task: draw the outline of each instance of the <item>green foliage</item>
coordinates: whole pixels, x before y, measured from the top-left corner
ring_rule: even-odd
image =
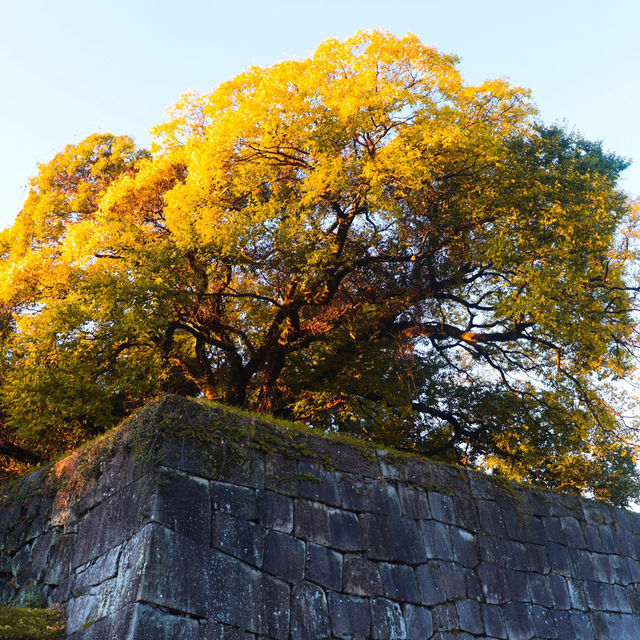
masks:
[[[336,431],[368,437],[442,460],[493,470],[503,476],[595,495],[618,504],[637,496],[640,487],[634,465],[638,429],[611,384],[632,372],[636,301],[635,207],[616,186],[626,161],[575,134],[539,123],[526,91],[500,80],[466,87],[453,59],[423,45],[413,35],[401,39],[377,31],[323,44],[311,58],[247,71],[205,96],[186,96],[157,130],[152,156],[136,150],[129,139],[94,135],[42,167],[15,227],[0,236],[0,337],[2,348],[0,395],[7,427],[47,452],[69,446],[105,428],[150,397],[164,391],[194,394]]]
[[[0,611],[0,639],[5,640],[62,640],[65,636],[65,626],[61,616],[61,612],[57,609],[45,609],[5,606],[1,606]]]

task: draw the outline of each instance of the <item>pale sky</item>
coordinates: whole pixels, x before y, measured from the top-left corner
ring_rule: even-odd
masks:
[[[112,0],[105,2],[66,0],[0,0],[0,141],[0,228],[10,225],[20,209],[29,179],[37,170],[36,162],[47,162],[68,143],[74,143],[95,132],[133,135],[141,146],[149,145],[149,128],[165,119],[165,110],[189,89],[207,93],[221,82],[255,64],[265,66],[289,58],[306,56],[328,37],[343,39],[358,30],[383,27],[400,36],[411,30],[427,44],[462,57],[460,68],[469,83],[506,76],[515,84],[530,88],[545,123],[559,122],[593,140],[602,140],[606,149],[634,160],[621,185],[633,197],[640,195],[640,128],[638,118],[640,53],[640,2],[636,0],[541,0],[522,2],[515,0],[287,0]]]

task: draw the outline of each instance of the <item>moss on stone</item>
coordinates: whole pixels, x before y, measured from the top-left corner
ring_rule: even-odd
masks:
[[[59,608],[37,609],[7,606],[0,606],[0,640],[62,640],[65,636],[65,626]]]

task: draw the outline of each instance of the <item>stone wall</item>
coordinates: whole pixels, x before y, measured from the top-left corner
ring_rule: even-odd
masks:
[[[170,396],[147,408],[107,438],[7,489],[0,515],[1,573],[0,601],[40,592],[49,601],[63,604],[71,640],[224,640],[351,638],[469,639],[476,638],[520,640],[533,638],[637,640],[640,636],[640,516],[585,499],[499,484],[480,474],[277,427]]]

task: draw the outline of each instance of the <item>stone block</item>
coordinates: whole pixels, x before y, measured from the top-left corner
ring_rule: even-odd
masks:
[[[371,614],[371,640],[403,640],[407,638],[405,621],[399,604],[391,601],[379,598],[372,598],[370,602]]]
[[[258,507],[256,493],[255,489],[223,482],[214,481],[210,483],[211,497],[211,504],[213,511],[222,512],[237,518],[249,521],[255,521],[258,517]]]
[[[296,537],[311,541],[315,543],[330,546],[332,542],[330,532],[329,523],[328,508],[323,504],[306,500],[299,499],[294,501],[294,529]]]
[[[344,557],[343,570],[343,586],[342,590],[348,594],[366,596],[375,596],[382,595],[383,591],[381,578],[377,563],[370,561],[363,557],[356,555],[347,555]]]
[[[401,511],[400,504],[397,492],[395,486],[386,480],[378,480],[368,483],[367,488],[370,498],[370,511],[373,513],[382,514],[388,516],[401,516]]]
[[[292,532],[293,528],[293,500],[288,496],[279,494],[266,490],[259,490],[257,493],[257,499],[258,521],[262,526],[277,530],[286,533]]]
[[[318,638],[329,638],[331,634],[331,628],[326,595],[322,589],[316,585],[304,582],[295,586],[292,591],[291,604],[291,640],[308,640]]]
[[[507,535],[501,510],[495,502],[490,500],[478,500],[477,503],[478,516],[481,528],[486,534],[506,537]]]
[[[330,533],[333,547],[340,551],[359,551],[365,549],[364,540],[363,536],[357,516],[353,512],[331,509],[328,513]]]
[[[468,530],[455,527],[451,527],[450,531],[453,559],[460,564],[466,567],[475,567],[479,561],[477,546],[476,536]]]
[[[413,569],[406,565],[396,564],[380,563],[379,567],[382,579],[384,595],[388,598],[402,602],[412,603],[416,604],[421,602],[420,595]]]
[[[286,495],[295,496],[299,496],[299,488],[297,462],[295,459],[279,454],[270,454],[266,456],[265,469],[265,483],[264,488]]]
[[[478,567],[478,574],[481,582],[482,588],[486,602],[492,604],[501,604],[512,598],[511,594],[507,594],[505,587],[505,575],[499,566],[495,564],[487,562],[481,562]]]
[[[455,524],[457,520],[456,518],[453,501],[451,497],[445,494],[434,491],[428,491],[427,493],[432,519],[449,524]]]
[[[303,541],[281,532],[270,530],[266,533],[264,552],[263,569],[268,572],[289,582],[296,583],[301,581],[304,575],[305,555],[305,545]]]
[[[343,473],[337,472],[337,478],[338,488],[341,499],[341,504],[343,508],[358,512],[367,512],[371,511],[371,501],[367,483],[360,477],[347,473]]]
[[[431,612],[428,608],[409,604],[404,604],[402,608],[404,617],[407,637],[409,640],[431,638],[433,633],[433,621]]]
[[[326,470],[321,464],[302,460],[297,462],[297,472],[300,479],[298,496],[333,506],[340,506],[340,501],[335,472]],[[301,479],[306,475],[310,479]]]
[[[211,538],[211,501],[209,489],[209,484],[207,480],[172,470],[163,469],[157,479],[157,488],[150,516],[151,520],[162,524],[185,536],[190,537],[201,543],[208,544]]]
[[[257,637],[251,633],[237,629],[237,628],[217,623],[209,623],[204,626],[204,637],[198,635],[198,640],[253,640]],[[168,640],[164,635],[161,640]],[[175,639],[178,640],[179,636]]]
[[[581,549],[569,548],[569,557],[572,569],[572,576],[582,580],[597,580],[596,570],[593,559],[592,554]]]
[[[413,488],[403,484],[400,484],[397,489],[402,515],[408,518],[417,519],[426,519],[431,517],[425,491],[417,488]]]
[[[433,606],[432,611],[434,626],[435,630],[448,634],[442,637],[447,637],[450,632],[452,635],[452,640],[453,640],[453,635],[464,638],[464,631],[461,635],[460,625],[456,609],[454,602]]]
[[[557,629],[553,613],[550,609],[533,604],[529,609],[529,614],[534,630],[536,637],[548,639],[555,639],[559,638]]]
[[[551,542],[546,548],[549,558],[552,571],[566,577],[571,577],[573,574],[569,552],[569,547]]]
[[[567,541],[570,541],[570,543],[573,548],[586,549],[587,547],[584,537],[581,525],[575,517],[569,516],[565,516],[560,518],[562,529],[565,535]]]
[[[475,634],[482,634],[484,630],[479,603],[477,601],[468,599],[463,599],[455,601],[455,606],[460,629]]]
[[[341,555],[324,546],[308,543],[305,569],[305,575],[307,579],[330,589],[337,591],[341,590],[342,584],[342,577],[343,559]]]
[[[529,613],[530,609],[529,605],[517,602],[507,602],[501,609],[502,616],[507,633],[508,639],[529,639],[533,638],[535,634],[534,629]]]
[[[550,589],[547,577],[536,573],[530,573],[528,576],[529,588],[532,600],[532,603],[548,608],[554,608],[555,604],[555,600]]]
[[[452,560],[454,556],[451,541],[449,525],[430,520],[420,522],[420,526],[426,552],[426,558],[431,559]]]
[[[467,570],[463,567],[453,562],[447,562],[443,561],[438,563],[442,577],[445,590],[448,600],[452,600],[465,599],[467,593],[466,580]]]
[[[429,563],[416,568],[415,572],[420,592],[420,602],[424,605],[431,606],[445,602],[447,599],[442,576],[439,566],[434,563]]]
[[[503,618],[502,611],[502,607],[497,605],[483,604],[481,608],[483,625],[485,633],[489,638],[496,639],[505,640],[508,638],[507,631]]]
[[[455,523],[460,527],[472,531],[477,531],[481,530],[479,519],[475,503],[469,495],[460,493],[451,496],[453,501],[455,514]]]
[[[368,640],[371,636],[371,619],[368,600],[360,597],[344,595],[332,592],[329,596],[329,609],[333,635],[338,638],[352,640]]]
[[[219,512],[214,515],[213,522],[212,543],[214,547],[239,559],[258,567],[262,566],[265,542],[266,529],[257,524],[235,518],[224,513]]]
[[[529,587],[529,583],[528,574],[524,572],[507,569],[499,569],[498,572],[499,579],[505,590],[509,600],[520,602],[531,602],[532,598]]]
[[[548,585],[551,592],[555,609],[566,610],[571,607],[571,603],[569,591],[565,578],[559,575],[551,573],[546,576]]]
[[[537,544],[530,543],[526,545],[526,551],[529,558],[528,565],[531,571],[546,574],[551,570],[551,564],[548,552],[546,546]]]
[[[126,639],[137,640],[148,640],[152,638],[161,638],[165,640],[201,640],[200,627],[197,620],[184,616],[177,615],[143,604],[136,604],[134,617],[130,632]]]

